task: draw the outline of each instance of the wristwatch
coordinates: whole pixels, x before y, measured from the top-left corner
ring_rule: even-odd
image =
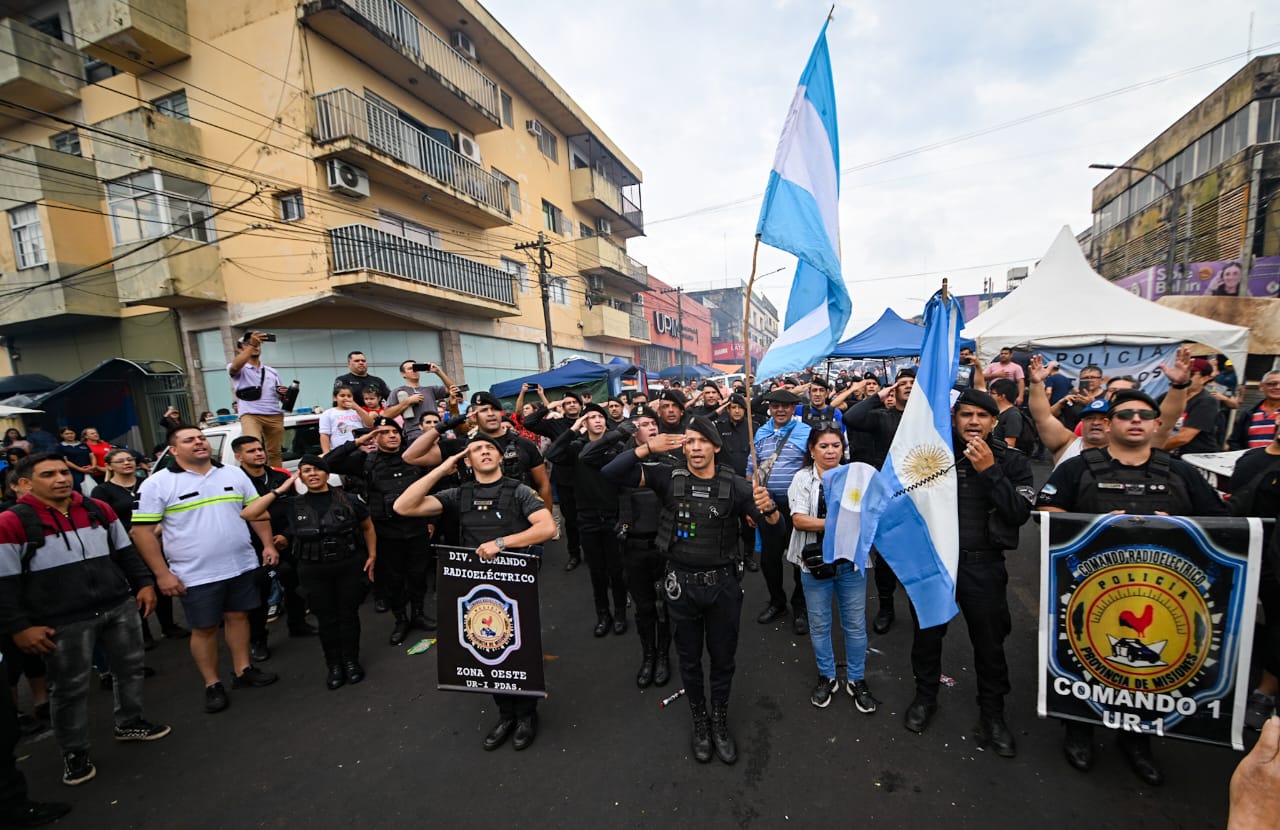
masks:
[[[496,539],[495,538],[494,543],[495,547],[500,551],[504,551],[506,546],[504,537],[500,537]]]

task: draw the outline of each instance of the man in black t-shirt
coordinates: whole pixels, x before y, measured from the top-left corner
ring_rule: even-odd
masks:
[[[1184,412],[1175,425],[1174,432],[1166,441],[1165,448],[1176,456],[1197,453],[1212,453],[1222,451],[1222,440],[1218,433],[1220,404],[1205,388],[1213,376],[1214,372],[1211,362],[1202,358],[1195,358],[1191,366],[1191,386]]]
[[[997,440],[1002,440],[1007,445],[1024,451],[1028,448],[1020,446],[1018,441],[1023,429],[1023,419],[1021,413],[1014,403],[1017,393],[1017,384],[1006,378],[999,378],[990,383],[989,392],[996,402],[999,410],[996,425],[992,432],[992,437]]]
[[[381,401],[385,401],[390,395],[390,389],[384,380],[377,376],[368,374],[368,361],[363,352],[353,351],[348,354],[347,362],[349,373],[336,377],[334,383],[335,390],[341,386],[347,386],[351,388],[354,399],[358,404],[363,402],[363,392],[365,388],[377,389]]]

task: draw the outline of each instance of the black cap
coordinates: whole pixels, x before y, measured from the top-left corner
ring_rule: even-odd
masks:
[[[995,400],[991,395],[984,391],[972,388],[967,388],[961,392],[956,401],[953,409],[963,405],[975,406],[994,416],[999,415],[999,409]]]
[[[594,403],[584,405],[581,415],[584,416],[591,413],[598,413],[607,418],[608,414],[606,410],[601,405]]]
[[[649,418],[656,421],[657,417],[656,412],[647,406],[642,405],[632,409],[629,415],[629,420],[635,420],[641,418]]]
[[[917,378],[917,369],[914,367],[905,367],[897,371],[895,377],[895,381],[904,377]]]
[[[738,406],[745,409],[747,404],[743,395],[736,393],[730,395],[729,400],[730,404]]]
[[[1137,401],[1146,404],[1150,409],[1160,412],[1160,407],[1151,396],[1137,389],[1123,389],[1115,391],[1110,400],[1109,415],[1113,415],[1119,407],[1126,403]]]
[[[487,391],[478,391],[471,396],[470,403],[471,406],[489,405],[500,410],[503,408],[501,401],[494,395]]]
[[[683,393],[675,389],[664,389],[658,397],[658,401],[667,401],[675,403],[683,410],[687,404],[687,400]]]
[[[571,390],[564,392],[562,398],[571,398],[575,400],[580,404],[582,404],[583,400],[580,394]]]
[[[709,440],[714,446],[718,448],[722,446],[722,438],[713,422],[704,416],[698,415],[691,417],[686,425],[687,430],[693,430]]]
[[[298,463],[299,468],[305,465],[309,465],[327,474],[331,472],[328,463],[321,457],[317,455],[308,453],[301,456]]]
[[[474,443],[483,442],[488,443],[500,451],[503,449],[496,439],[482,432],[478,432],[469,438],[467,442],[468,446]]]
[[[401,426],[397,421],[389,417],[379,415],[374,417],[373,424],[373,428],[386,427],[392,427],[398,431],[402,431]]]
[[[775,403],[785,405],[798,405],[803,402],[801,398],[793,392],[789,390],[780,388],[772,391],[763,396],[762,400],[766,403]]]

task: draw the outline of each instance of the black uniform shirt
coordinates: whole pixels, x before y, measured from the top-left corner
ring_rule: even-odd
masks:
[[[546,506],[536,492],[528,486],[522,484],[515,489],[514,497],[517,508],[526,520],[539,510],[545,510]],[[433,494],[440,502],[446,514],[457,518],[461,525],[466,525],[466,517],[460,515],[461,495],[460,488],[451,488]],[[502,490],[502,480],[489,484],[475,483],[474,500],[500,499]],[[462,532],[465,539],[465,527]],[[508,533],[518,532],[513,530]]]
[[[1074,510],[1081,481],[1088,467],[1084,457],[1077,456],[1062,463],[1052,473],[1048,481],[1038,494],[1036,504],[1040,507],[1055,507],[1068,511]],[[1185,483],[1188,495],[1192,503],[1192,514],[1198,516],[1223,516],[1228,512],[1217,494],[1204,478],[1188,464],[1178,459],[1170,459],[1170,473],[1179,476]],[[1126,466],[1111,458],[1110,462],[1114,467]],[[1145,471],[1147,463],[1136,467]]]
[[[616,465],[622,462],[616,459],[604,469],[605,476],[624,486],[638,486],[642,466],[645,484],[655,492],[664,506],[673,502],[672,467],[659,463],[646,463],[642,465],[634,465],[626,474],[618,475]],[[733,515],[747,515],[758,524],[765,522],[756,508],[751,485],[745,478],[735,475],[731,494]]]

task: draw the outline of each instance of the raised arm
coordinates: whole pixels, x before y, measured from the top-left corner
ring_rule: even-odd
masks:
[[[1028,398],[1028,406],[1044,446],[1055,456],[1075,438],[1074,433],[1068,429],[1053,415],[1044,382],[1049,373],[1040,355],[1036,355],[1031,358],[1029,372],[1031,381]]]

